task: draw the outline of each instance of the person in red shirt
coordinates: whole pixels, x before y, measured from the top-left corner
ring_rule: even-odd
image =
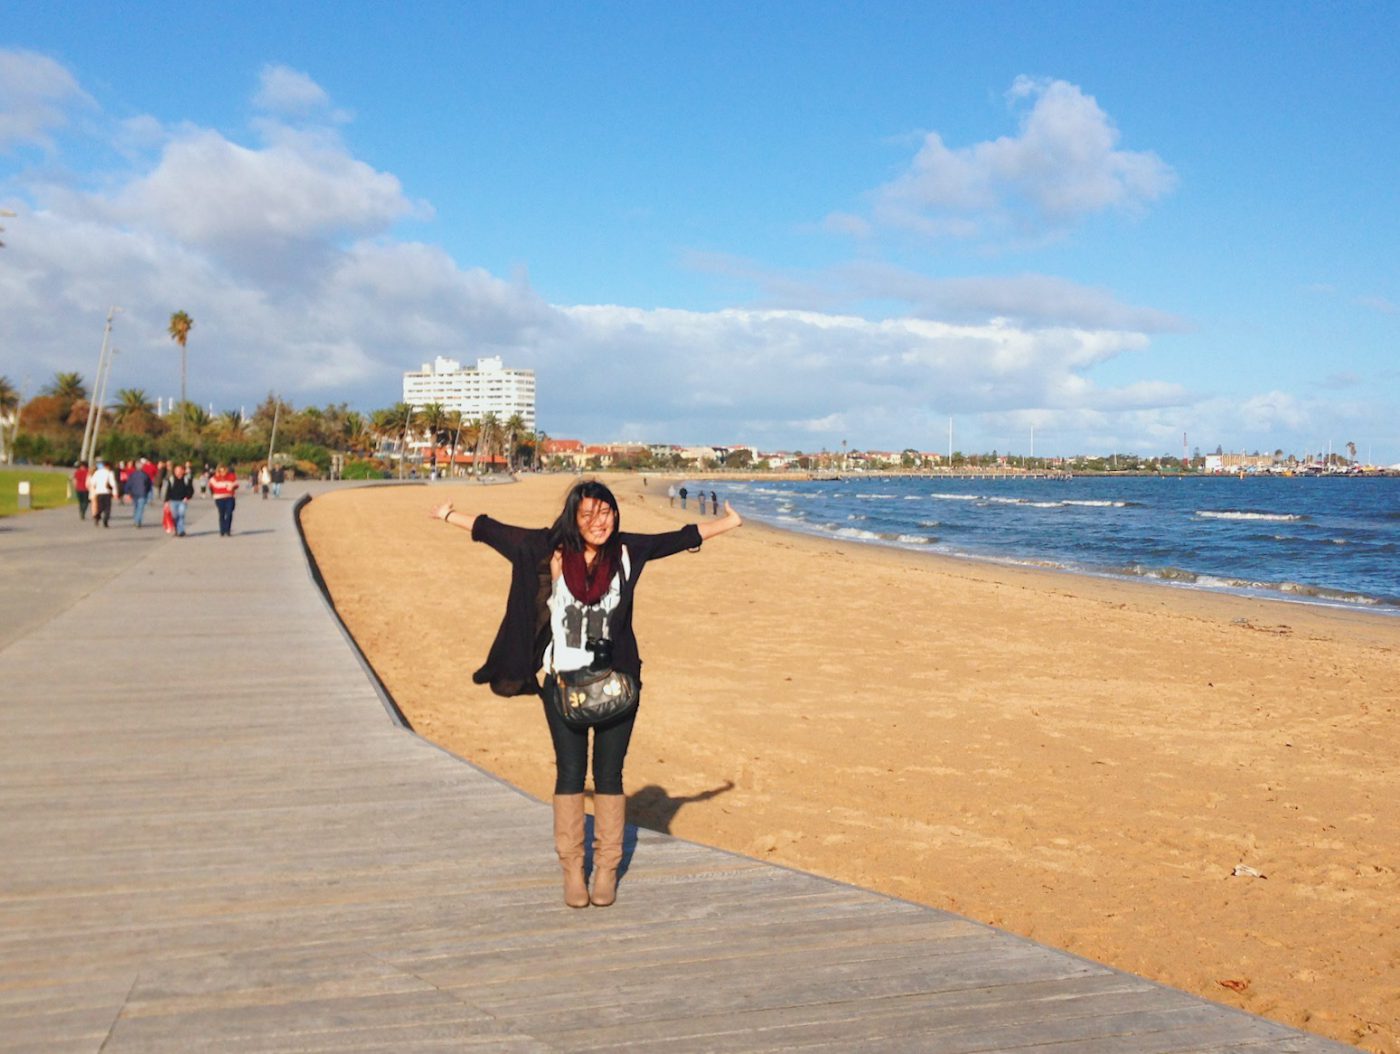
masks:
[[[235,504],[235,495],[239,485],[237,474],[225,464],[219,464],[209,482],[209,487],[214,499],[218,511],[219,525],[219,533],[221,537],[231,536],[233,515]]]
[[[90,501],[88,485],[88,469],[86,463],[79,462],[72,477],[73,485],[79,508],[80,520],[85,520],[88,510]]]

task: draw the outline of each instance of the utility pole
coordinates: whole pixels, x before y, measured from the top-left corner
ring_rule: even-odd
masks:
[[[89,402],[89,409],[80,458],[90,471],[93,465],[96,442],[97,426],[100,414],[99,388],[103,385],[103,381],[109,362],[109,343],[115,314],[123,309],[117,306],[112,306],[107,315],[99,357],[99,361]]]

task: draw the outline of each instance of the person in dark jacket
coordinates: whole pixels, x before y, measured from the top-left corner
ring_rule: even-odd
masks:
[[[133,467],[126,479],[124,493],[132,500],[134,525],[138,528],[143,526],[144,511],[150,499],[153,488],[151,477],[144,469],[145,459],[139,465]]]
[[[194,497],[194,488],[186,473],[186,466],[176,463],[167,484],[166,500],[170,508],[174,524],[174,533],[178,538],[186,535],[185,524],[188,501]]]
[[[621,533],[618,503],[608,487],[592,479],[571,486],[561,512],[552,527],[531,529],[503,524],[484,514],[473,517],[457,512],[450,501],[437,506],[430,515],[471,532],[473,540],[486,543],[512,563],[512,573],[505,614],[486,660],[472,678],[502,696],[541,695],[555,753],[556,779],[553,801],[555,848],[563,869],[565,903],[571,907],[608,906],[614,902],[625,828],[625,797],[621,774],[637,713],[637,707],[592,728],[595,829],[593,883],[591,895],[584,872],[584,786],[589,754],[589,728],[569,725],[548,702],[539,678],[542,667],[561,672],[594,667],[604,654],[609,667],[635,678],[640,699],[642,665],[632,625],[634,591],[647,562],[701,547],[703,541],[742,525],[742,518],[726,503],[724,517],[658,534]]]

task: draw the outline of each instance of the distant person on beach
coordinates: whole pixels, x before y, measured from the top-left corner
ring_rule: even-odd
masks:
[[[90,502],[88,483],[89,472],[86,463],[78,462],[72,477],[74,490],[78,503],[80,519],[85,521]]]
[[[184,537],[186,533],[185,525],[187,512],[187,503],[194,497],[194,488],[186,473],[185,465],[176,464],[167,483],[166,498],[173,520],[173,532],[176,537]]]
[[[710,498],[712,509],[712,514],[717,516],[719,513],[719,506],[716,492],[713,490],[710,491]],[[702,507],[703,505],[703,497],[702,499]]]
[[[679,489],[678,493],[681,500],[681,506],[683,510],[687,507],[688,490],[683,484]]]
[[[677,487],[672,483],[668,488],[667,492],[669,500],[670,506],[674,507],[677,494]]]
[[[595,805],[593,886],[590,894],[584,871],[584,787],[589,757],[589,728],[567,723],[546,695],[555,672],[611,669],[640,681],[641,661],[632,625],[635,586],[647,562],[700,547],[703,542],[743,524],[739,514],[727,505],[725,518],[657,534],[621,533],[619,505],[609,488],[595,480],[583,480],[568,490],[561,513],[550,528],[528,528],[506,525],[485,515],[458,514],[450,501],[433,508],[432,516],[471,532],[473,540],[485,543],[512,562],[512,575],[504,617],[484,665],[472,677],[502,696],[540,695],[554,748],[556,771],[553,805],[555,849],[563,869],[564,901],[569,907],[608,906],[614,902],[625,829],[626,800],[622,780],[623,766],[638,710],[636,706],[593,727],[592,769]],[[549,670],[543,687],[538,675]]]
[[[88,477],[88,487],[94,506],[94,525],[109,526],[112,503],[116,496],[118,484],[116,475],[100,457],[96,463],[96,468]]]
[[[149,501],[153,487],[150,476],[144,469],[143,465],[138,465],[128,474],[125,485],[125,494],[131,499],[134,524],[139,530],[143,525],[144,511]]]
[[[209,488],[214,498],[218,512],[220,537],[231,536],[236,491],[239,487],[239,480],[235,471],[225,465],[219,464],[209,481]]]

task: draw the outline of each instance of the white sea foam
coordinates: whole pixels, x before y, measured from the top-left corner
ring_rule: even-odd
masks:
[[[1282,514],[1229,510],[1195,510],[1194,515],[1200,518],[1211,519],[1253,521],[1282,522],[1299,522],[1308,518],[1302,514]]]
[[[974,501],[981,500],[979,496],[975,495],[944,493],[934,493],[929,496],[936,499],[954,501]]]

